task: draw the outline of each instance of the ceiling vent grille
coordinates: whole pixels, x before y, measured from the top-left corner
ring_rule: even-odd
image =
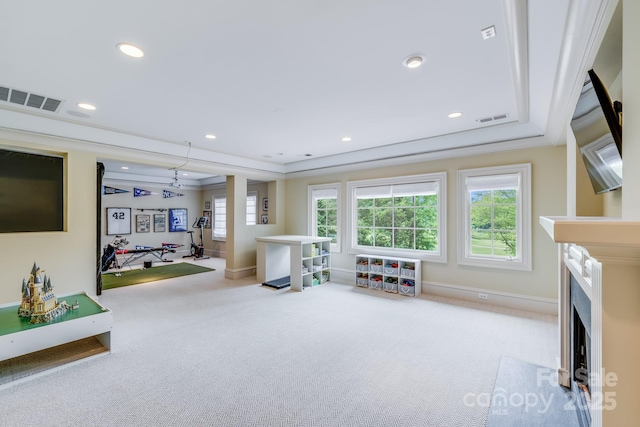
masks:
[[[482,123],[486,123],[495,121],[505,119],[508,117],[508,114],[504,113],[506,114],[502,114],[494,116],[478,119],[476,119],[477,122]]]
[[[42,110],[53,112],[57,112],[62,104],[62,100],[47,97],[11,88],[0,86],[0,101],[8,102],[14,104],[25,106]]]

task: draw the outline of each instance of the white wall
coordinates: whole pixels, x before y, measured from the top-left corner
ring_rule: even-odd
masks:
[[[168,209],[179,208],[186,208],[188,215],[188,231],[193,231],[194,243],[200,243],[200,230],[191,227],[197,218],[203,215],[201,197],[202,191],[198,188],[193,189],[185,188],[178,189],[154,184],[135,183],[110,180],[103,180],[104,185],[130,191],[126,193],[102,195],[102,229],[101,248],[113,240],[115,236],[107,234],[107,207],[131,208],[131,234],[123,235],[129,242],[125,249],[133,249],[137,246],[144,246],[159,247],[164,243],[171,243],[184,245],[173,254],[168,254],[165,258],[169,259],[183,256],[189,253],[191,240],[188,232],[169,232]],[[137,233],[136,228],[136,215],[149,215],[151,220],[151,228],[149,232]],[[154,214],[165,215],[166,227],[166,232],[155,232],[153,225]],[[149,196],[134,197],[134,188],[144,189],[153,193]],[[183,195],[179,197],[163,198],[163,189]],[[133,264],[141,264],[145,261],[159,261],[156,257],[147,255]]]
[[[6,136],[11,132],[1,132],[0,137],[0,147],[7,149],[17,149],[24,148],[54,153],[67,157],[65,182],[67,195],[65,222],[65,232],[0,233],[0,304],[18,302],[21,297],[22,279],[28,279],[34,261],[45,271],[58,295],[85,290],[90,295],[96,295],[96,156],[90,153],[62,148],[55,150],[42,141],[42,137],[23,138],[31,142],[21,142]]]

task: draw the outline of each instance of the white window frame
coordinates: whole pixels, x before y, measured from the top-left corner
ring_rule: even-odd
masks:
[[[446,172],[439,172],[427,174],[388,178],[347,182],[347,205],[349,210],[347,214],[347,226],[349,231],[346,235],[348,240],[349,254],[368,253],[366,254],[392,255],[409,258],[418,258],[426,261],[447,263],[446,208]],[[414,184],[419,183],[436,184],[438,199],[438,235],[439,239],[437,251],[430,251],[362,246],[357,245],[357,203],[356,192],[357,188],[380,186]]]
[[[461,170],[457,172],[458,206],[458,248],[457,252],[458,264],[464,265],[515,270],[531,271],[532,267],[531,255],[532,251],[531,232],[531,164],[526,164],[513,165]],[[516,224],[517,244],[516,257],[501,257],[489,255],[471,255],[471,223],[470,219],[471,207],[467,178],[488,177],[499,175],[513,175],[518,174],[519,184],[516,199]]]
[[[317,236],[317,214],[315,201],[318,195],[320,195],[324,192],[331,191],[336,191],[337,207],[337,230],[336,243],[331,243],[330,247],[330,251],[336,253],[341,253],[342,216],[341,195],[341,183],[330,183],[332,184],[312,185],[308,186],[308,216],[309,220],[307,230],[309,235],[313,236]]]

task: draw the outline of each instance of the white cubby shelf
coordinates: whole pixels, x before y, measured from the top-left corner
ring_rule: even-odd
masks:
[[[415,296],[421,294],[421,260],[415,259],[365,254],[360,254],[355,257],[356,270],[355,273],[355,285],[362,287],[367,287],[373,289],[410,296]]]

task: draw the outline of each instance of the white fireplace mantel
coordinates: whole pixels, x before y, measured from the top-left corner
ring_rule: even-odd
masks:
[[[630,258],[635,258],[640,262],[640,221],[625,221],[619,218],[601,217],[566,217],[542,216],[539,221],[542,226],[556,243],[570,243],[587,248],[592,256],[608,256]]]
[[[591,366],[589,370],[597,377],[592,391],[592,401],[600,403],[599,408],[590,407],[592,426],[625,425],[629,420],[640,419],[640,407],[637,403],[637,386],[640,382],[640,370],[636,368],[640,355],[640,222],[606,217],[540,217],[540,224],[555,242],[561,244],[560,257],[559,292],[560,365],[558,371],[561,384],[566,385],[570,368],[570,342],[569,319],[571,311],[569,286],[570,276],[573,275],[591,299]]]

